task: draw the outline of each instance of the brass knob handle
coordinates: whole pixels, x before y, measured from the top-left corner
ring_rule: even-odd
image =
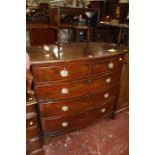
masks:
[[[108,64],[108,66],[111,70],[114,66],[114,65],[112,62]]]
[[[109,93],[105,93],[104,96],[104,98],[108,98],[109,97]]]
[[[68,70],[64,69],[60,71],[60,75],[63,77],[69,76],[68,75]]]
[[[62,88],[64,89],[61,89],[61,94],[68,94],[69,92],[70,91],[66,88]]]
[[[119,58],[119,61],[122,61],[122,58]]]
[[[103,114],[106,110],[106,108],[102,108],[101,111]]]
[[[61,126],[62,124],[62,127],[67,127],[69,123],[67,122],[62,122]]]
[[[31,101],[33,100],[33,97],[29,97],[28,100]]]
[[[107,78],[106,81],[106,83],[110,83],[111,82],[111,78]]]
[[[28,124],[33,125],[33,121],[32,121]]]
[[[62,106],[61,109],[63,111],[68,111],[69,110],[69,106]]]

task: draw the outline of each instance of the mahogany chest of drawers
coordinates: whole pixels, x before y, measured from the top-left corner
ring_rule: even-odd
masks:
[[[124,47],[118,47],[112,44],[98,43],[92,42],[94,43],[73,43],[59,46],[55,45],[45,46],[35,46],[27,48],[28,53],[29,51],[31,62],[31,69],[34,80],[34,84],[35,96],[37,103],[42,135],[46,137],[58,135],[74,131],[80,129],[98,121],[99,119],[113,115],[116,106],[118,93],[119,93],[119,86],[121,70],[124,56],[128,49]],[[36,133],[39,131],[34,129]],[[33,119],[35,120],[35,116]]]

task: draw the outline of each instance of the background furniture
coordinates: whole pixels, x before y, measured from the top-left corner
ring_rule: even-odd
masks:
[[[50,44],[56,42],[56,38],[57,34],[55,30],[50,28],[50,26],[46,24],[27,24],[26,28],[28,33],[29,33],[30,45],[39,45]]]
[[[88,35],[90,39],[92,38],[91,33],[92,35],[92,28],[96,26],[98,22],[98,17],[99,11],[98,9],[78,8],[56,7],[58,8],[52,8],[45,12],[45,11],[39,9],[34,12],[28,13],[27,18],[27,25],[26,27],[29,34],[30,45],[38,45],[51,44],[57,42],[71,42],[80,40],[76,37],[80,35],[79,34],[81,29],[78,28],[79,16],[81,15],[86,19],[84,20],[88,21],[88,17],[86,16],[86,12],[90,12],[91,14],[93,11],[93,15],[91,19],[89,19],[90,24],[89,22],[89,28],[86,28],[88,25],[86,22],[85,30],[91,35],[86,34],[86,38]]]
[[[32,80],[33,80],[31,75],[30,72],[27,72],[26,83],[26,89],[27,87],[26,96],[26,100],[27,98],[26,105],[26,154],[29,155],[44,155],[43,142],[42,137],[41,139],[41,134],[40,123],[38,117],[37,102],[35,100],[34,95],[34,91],[32,89]]]
[[[59,29],[61,31],[61,29],[66,29],[68,33],[67,35],[66,33],[66,41],[68,37],[69,38],[68,41],[71,42],[75,41],[79,41],[79,37],[77,37],[81,31],[80,30],[86,30],[86,32],[90,31],[91,32],[92,28],[96,26],[98,22],[99,13],[99,9],[95,8],[91,9],[87,8],[79,8],[63,7],[59,7],[57,8],[51,8],[49,11],[49,15],[51,28],[58,30],[57,32],[59,33]],[[81,25],[80,25],[79,26],[80,19],[81,15],[86,22],[86,25],[82,25],[83,26],[85,26],[85,28],[82,28],[80,29]],[[93,13],[91,18],[89,19],[87,15],[88,11],[89,13]],[[57,36],[57,40],[61,40],[60,38],[61,32],[58,37]],[[88,20],[89,22],[89,28],[87,27],[88,25]],[[90,33],[90,35],[93,34],[91,33]],[[85,37],[84,35],[83,38]],[[80,40],[83,41],[85,40]],[[89,37],[91,38],[91,36]]]
[[[59,135],[83,128],[97,121],[102,118],[113,116],[117,105],[117,101],[119,93],[119,89],[121,70],[124,59],[124,54],[128,51],[127,47],[119,47],[115,45],[111,44],[99,43],[72,43],[69,45],[64,45],[60,46],[52,45],[45,48],[44,46],[36,46],[28,47],[27,50],[31,58],[32,72],[34,79],[35,96],[36,98],[38,108],[39,118],[41,124],[42,134],[45,139],[50,136],[54,136]]]
[[[115,109],[119,110],[122,110],[124,108],[128,108],[129,106],[129,53],[126,53],[124,59],[122,69],[121,76],[120,91],[117,104],[117,108]]]
[[[127,24],[122,24],[107,22],[100,22],[97,26],[94,33],[95,33],[95,39],[93,40],[98,41],[100,41],[110,43],[115,43],[119,45],[121,44],[128,45],[129,45],[129,25]]]
[[[51,44],[57,42],[65,43],[70,42],[86,41],[90,39],[92,41],[100,41],[104,42],[111,43],[123,44],[128,45],[129,31],[129,19],[127,19],[128,14],[128,10],[129,4],[127,3],[119,3],[115,0],[111,1],[111,0],[105,1],[91,1],[89,7],[91,8],[82,8],[64,7],[60,7],[41,9],[41,7],[35,9],[27,12],[27,31],[29,32],[30,40],[30,45],[36,45]],[[81,17],[85,20],[85,25],[79,25]]]

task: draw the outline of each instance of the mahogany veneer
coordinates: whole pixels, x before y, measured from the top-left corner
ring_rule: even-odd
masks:
[[[119,47],[113,44],[110,44],[90,42],[91,43],[73,43],[65,45],[58,46],[54,45],[49,46],[49,50],[45,50],[43,46],[36,46],[28,47],[27,50],[29,52],[31,61],[31,69],[34,80],[35,97],[38,104],[39,121],[40,121],[42,135],[45,137],[58,135],[80,129],[94,123],[100,119],[105,117],[112,116],[114,113],[116,105],[119,92],[119,87],[121,71],[125,53],[129,50],[124,46]]]
[[[28,102],[27,100],[26,109],[26,154],[29,155],[44,155],[43,142],[41,138],[41,133],[40,126],[38,121],[36,105],[37,102],[33,101]]]

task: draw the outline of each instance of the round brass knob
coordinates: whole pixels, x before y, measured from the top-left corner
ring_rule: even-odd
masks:
[[[62,106],[61,109],[63,111],[68,111],[69,110],[69,106]]]
[[[106,81],[106,83],[110,83],[111,82],[111,78],[107,78]]]
[[[28,124],[33,125],[33,121],[32,121]]]
[[[62,127],[67,127],[69,123],[67,122],[62,122],[61,126],[62,124]]]
[[[60,71],[60,75],[63,77],[69,76],[68,75],[68,70],[64,69]]]
[[[105,93],[104,96],[104,98],[108,98],[109,97],[109,93]]]
[[[34,99],[31,97],[29,97],[28,100],[31,101]]]
[[[119,61],[122,61],[122,58],[119,58]]]
[[[61,89],[61,94],[68,94],[69,92],[70,91],[66,88],[62,88],[64,89]]]
[[[103,114],[106,110],[106,108],[102,108],[101,111]]]
[[[111,70],[114,66],[114,65],[112,62],[108,64],[108,66]]]

